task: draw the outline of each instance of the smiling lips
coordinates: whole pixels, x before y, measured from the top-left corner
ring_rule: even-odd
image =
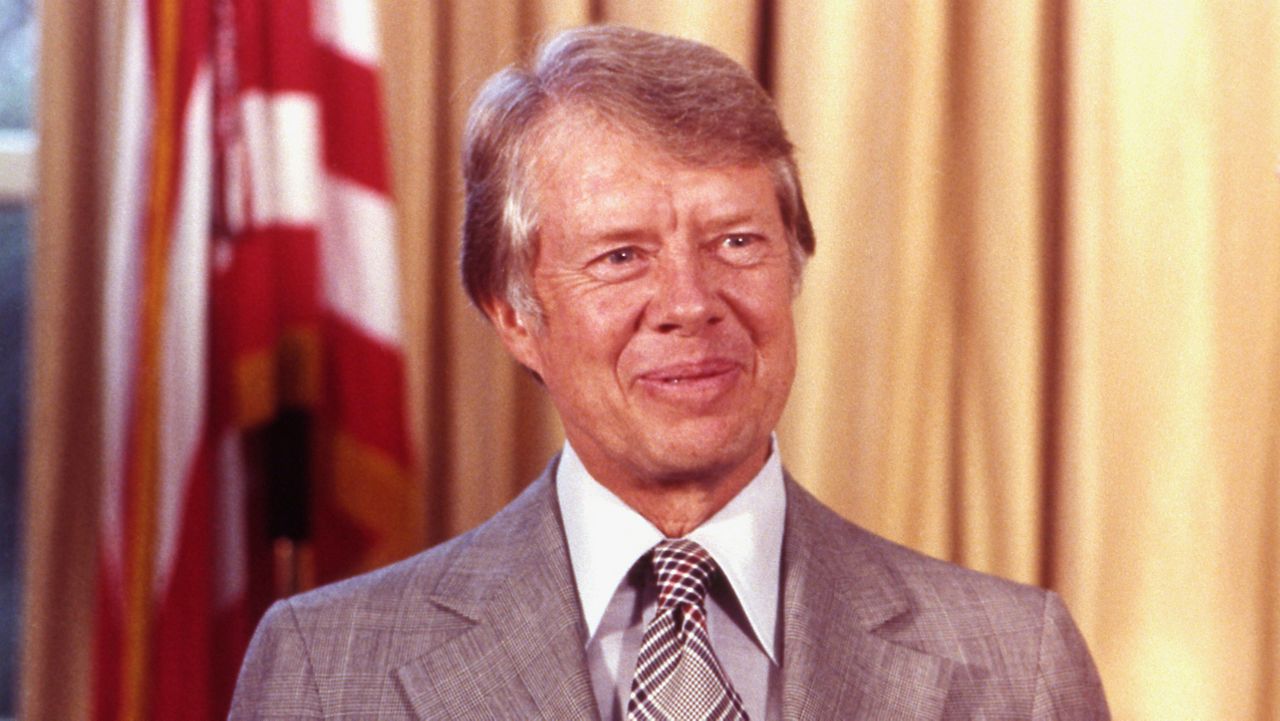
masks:
[[[691,400],[711,400],[728,390],[735,384],[742,369],[742,364],[725,358],[713,358],[700,361],[670,364],[648,371],[640,376],[640,381],[651,390],[661,395],[682,397]]]

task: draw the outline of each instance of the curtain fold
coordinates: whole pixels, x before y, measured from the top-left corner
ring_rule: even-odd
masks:
[[[90,658],[100,446],[98,393],[101,271],[95,238],[105,207],[112,125],[98,122],[113,82],[96,74],[117,50],[104,40],[117,16],[103,3],[50,2],[39,4],[41,31],[37,124],[41,135],[33,229],[28,377],[24,501],[22,646],[19,669],[18,717],[34,719],[87,719],[91,675]]]
[[[1062,593],[1093,648],[1116,718],[1280,718],[1280,134],[1280,10],[1269,3],[1101,3],[1073,0],[953,4],[780,0],[632,3],[619,0],[383,2],[384,80],[399,224],[413,433],[433,540],[460,533],[491,515],[536,474],[561,441],[557,420],[536,383],[512,363],[456,281],[461,199],[457,152],[467,107],[480,82],[560,28],[593,21],[626,23],[708,41],[757,71],[773,91],[794,141],[819,242],[796,306],[801,365],[779,433],[785,464],[801,482],[847,517],[916,549]],[[41,166],[33,303],[23,718],[85,718],[85,658],[96,485],[96,293],[109,119],[96,99],[111,87],[109,52],[97,41],[119,0],[44,0]]]

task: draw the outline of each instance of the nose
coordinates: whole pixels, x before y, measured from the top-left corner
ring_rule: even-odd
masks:
[[[707,262],[696,254],[685,255],[681,254],[663,259],[659,264],[655,294],[648,308],[649,323],[659,332],[683,335],[696,335],[706,327],[720,322],[724,317],[726,310],[717,286],[719,282],[713,269],[707,267]]]

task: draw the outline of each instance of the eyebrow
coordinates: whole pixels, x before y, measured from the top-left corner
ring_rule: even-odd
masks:
[[[735,226],[744,225],[763,224],[763,220],[760,216],[759,210],[754,207],[748,210],[730,211],[718,216],[712,216],[701,224],[704,228],[722,230]]]
[[[606,245],[617,243],[632,243],[649,238],[652,234],[652,230],[643,222],[634,226],[625,224],[611,225],[606,222],[597,229],[589,229],[587,244],[591,246]],[[764,225],[765,221],[760,208],[754,206],[728,209],[719,214],[713,214],[699,222],[698,227],[705,231],[722,232],[736,226]]]
[[[597,232],[593,231],[589,233],[587,243],[591,245],[607,245],[617,243],[631,243],[649,236],[651,232],[640,227],[620,226],[606,227]]]

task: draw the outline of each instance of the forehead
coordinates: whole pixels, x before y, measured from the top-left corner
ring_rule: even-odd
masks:
[[[640,222],[664,211],[688,213],[696,217],[727,216],[778,216],[779,210],[771,175],[763,164],[701,165],[681,161],[655,142],[592,112],[569,112],[561,110],[548,119],[534,145],[532,154],[533,188],[541,223],[596,227]]]

